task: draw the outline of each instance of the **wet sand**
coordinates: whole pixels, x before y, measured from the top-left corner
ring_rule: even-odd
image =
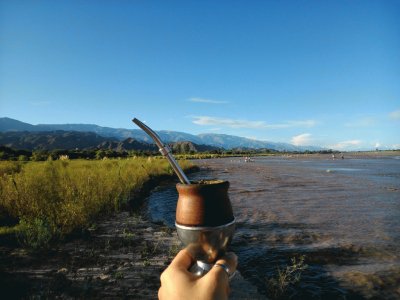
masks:
[[[165,269],[181,247],[175,230],[163,224],[149,221],[143,214],[143,208],[139,207],[135,212],[121,212],[98,221],[97,225],[82,235],[76,236],[52,249],[37,253],[28,252],[10,241],[0,240],[0,290],[2,299],[152,299],[156,299],[160,283],[159,278],[161,273]],[[239,272],[232,282],[232,290],[231,299],[263,299],[257,292],[256,288],[243,279]],[[167,186],[174,186],[173,182],[167,182]]]
[[[285,268],[290,262],[291,258],[305,255],[308,268],[302,273],[300,283],[290,287],[286,293],[286,298],[347,298],[354,299],[375,297],[389,299],[400,299],[400,157],[387,155],[382,157],[369,154],[355,153],[345,155],[344,159],[332,159],[331,155],[296,155],[281,157],[254,158],[254,162],[245,163],[243,159],[233,158],[195,161],[204,169],[194,179],[218,178],[230,181],[231,185],[229,192],[237,222],[237,230],[231,247],[239,256],[240,270],[244,278],[256,286],[259,292],[265,296],[270,295],[268,280],[277,276],[277,268]],[[173,214],[177,196],[173,188],[167,187],[154,192],[148,202],[150,218],[163,221],[173,227]]]

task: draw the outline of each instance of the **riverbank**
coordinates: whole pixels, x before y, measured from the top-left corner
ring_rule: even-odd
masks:
[[[117,299],[127,298],[136,299],[157,299],[160,275],[181,247],[175,231],[162,224],[151,223],[139,214],[121,212],[98,223],[97,228],[93,228],[87,236],[71,240],[58,247],[42,253],[31,253],[21,248],[0,247],[0,287],[4,299],[39,298],[49,298],[72,299],[80,298]],[[232,292],[231,299],[261,299],[255,288],[247,283],[238,273],[231,285]]]
[[[129,298],[136,299],[156,299],[159,286],[159,276],[181,247],[175,230],[161,223],[155,223],[146,218],[145,211],[139,206],[145,199],[146,194],[160,182],[160,179],[148,183],[142,191],[135,196],[136,209],[122,211],[99,219],[82,234],[68,237],[65,241],[45,250],[33,252],[27,250],[8,240],[0,240],[0,289],[4,299],[47,298],[74,299],[78,298],[113,299]],[[231,299],[261,299],[255,288],[245,281],[238,273],[231,283]],[[162,180],[168,180],[165,176]]]
[[[63,299],[76,298],[118,298],[129,297],[147,299],[155,298],[159,283],[159,275],[179,248],[174,233],[161,225],[151,224],[143,219],[140,215],[127,212],[121,212],[99,222],[84,237],[75,238],[47,251],[37,252],[31,252],[19,247],[14,248],[5,246],[0,247],[1,259],[0,285],[3,294],[7,294],[7,298],[55,298],[59,297]]]

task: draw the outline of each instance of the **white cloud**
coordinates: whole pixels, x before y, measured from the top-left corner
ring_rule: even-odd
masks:
[[[224,118],[220,118],[204,116],[197,116],[199,117],[194,117],[193,123],[199,125],[200,125],[223,126],[233,128],[265,128],[266,124],[264,121],[252,121]]]
[[[53,102],[49,101],[33,101],[29,102],[30,105],[35,106],[46,106],[51,104]]]
[[[307,133],[303,133],[305,134],[302,134],[292,137],[291,142],[293,145],[300,146],[304,146],[311,145],[312,141],[311,134]]]
[[[356,148],[362,144],[362,141],[360,140],[349,140],[347,141],[343,141],[333,145],[329,146],[329,148],[336,150],[347,150]]]
[[[394,111],[390,113],[389,114],[390,119],[396,120],[400,120],[400,110],[396,110],[398,111]]]
[[[230,102],[226,101],[216,100],[201,98],[193,97],[188,100],[188,101],[193,102],[200,103],[217,104],[226,104]]]
[[[376,125],[377,121],[376,118],[372,117],[365,117],[357,120],[354,120],[350,122],[346,123],[345,124],[346,127],[367,127]]]
[[[303,121],[288,121],[283,123],[269,124],[265,124],[265,127],[263,128],[274,129],[280,129],[298,127],[307,127],[307,128],[315,126],[316,122],[313,120],[305,120]]]
[[[296,121],[288,121],[284,123],[276,124],[268,124],[264,121],[252,121],[240,119],[220,118],[216,117],[204,116],[193,116],[193,123],[198,125],[207,126],[220,126],[234,128],[239,128],[262,129],[276,129],[298,127],[312,127],[316,125],[316,121],[312,120]]]
[[[306,120],[302,121],[289,121],[285,124],[281,124],[287,127],[314,127],[317,123],[316,121],[312,120]]]
[[[217,128],[213,128],[207,129],[210,131],[220,131],[223,129],[219,128],[215,127]]]

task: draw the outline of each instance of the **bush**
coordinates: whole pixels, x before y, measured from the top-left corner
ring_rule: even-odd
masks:
[[[99,215],[117,211],[137,193],[151,177],[170,174],[172,170],[166,160],[161,159],[134,158],[136,159],[100,160],[93,161],[83,160],[32,162],[23,163],[13,162],[0,162],[0,206],[6,215],[19,219],[22,226],[22,231],[28,231],[23,239],[23,243],[34,248],[47,243],[53,239],[59,239],[77,229],[82,229],[90,225]],[[182,167],[187,168],[190,164],[183,162]],[[51,238],[47,239],[50,232]]]
[[[21,170],[23,165],[24,164],[11,161],[4,161],[0,162],[0,177],[4,176],[5,175],[10,175],[15,173],[19,173]]]
[[[305,262],[305,256],[303,255],[297,259],[294,256],[291,260],[291,265],[287,265],[284,269],[277,268],[277,274],[276,278],[272,278],[267,281],[267,285],[269,296],[273,299],[279,299],[285,296],[288,291],[289,287],[290,287],[296,284],[300,281],[302,272],[308,268],[308,266]]]
[[[29,161],[29,158],[25,155],[19,155],[18,157],[18,161]]]
[[[21,219],[19,225],[18,237],[21,244],[25,246],[34,250],[43,249],[48,248],[48,247],[53,235],[50,227],[48,223],[45,219],[37,218],[31,219]]]

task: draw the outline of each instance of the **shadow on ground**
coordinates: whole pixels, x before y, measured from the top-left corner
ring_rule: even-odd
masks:
[[[399,271],[389,274],[364,275],[359,286],[345,286],[329,273],[329,266],[355,266],[360,263],[360,260],[370,254],[368,250],[352,245],[347,245],[338,247],[326,246],[312,247],[313,243],[317,244],[329,238],[320,235],[311,227],[304,224],[276,223],[265,223],[254,225],[249,225],[245,223],[238,223],[236,235],[230,248],[239,255],[239,269],[243,277],[257,287],[259,293],[269,298],[294,299],[354,299],[377,298],[396,299],[398,295],[397,284],[400,279]],[[278,269],[283,270],[291,263],[291,258],[305,256],[305,263],[309,266],[301,273],[300,282],[293,284],[289,284],[283,293],[276,293],[276,289],[268,282],[272,278],[278,278]]]

